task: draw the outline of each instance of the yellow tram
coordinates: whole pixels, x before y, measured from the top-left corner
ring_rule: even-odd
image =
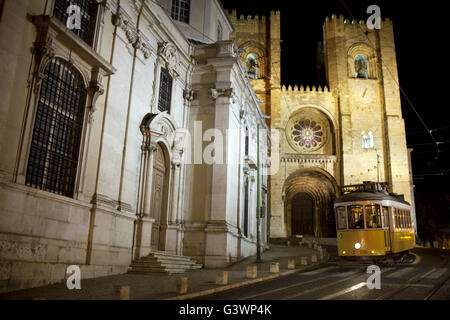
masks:
[[[415,247],[415,232],[414,222],[411,216],[411,206],[401,196],[390,194],[386,191],[388,185],[379,183],[365,182],[361,185],[347,186],[342,188],[342,196],[335,201],[334,205],[336,220],[338,252],[340,257],[346,259],[356,258],[365,259],[379,260],[392,256],[400,256]]]

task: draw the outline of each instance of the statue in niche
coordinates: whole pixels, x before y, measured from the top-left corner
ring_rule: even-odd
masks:
[[[358,78],[368,79],[367,61],[366,57],[362,55],[357,55],[355,58],[355,77]]]
[[[249,54],[247,57],[247,61],[246,63],[247,67],[247,71],[249,78],[256,79],[258,78],[258,70],[259,66],[257,61],[258,61],[257,57],[253,54]]]

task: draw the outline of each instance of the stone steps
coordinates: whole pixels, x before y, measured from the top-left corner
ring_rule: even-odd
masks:
[[[149,254],[148,256],[142,257],[137,261],[133,262],[129,269],[129,273],[141,274],[152,273],[170,273],[168,274],[184,273],[189,270],[201,269],[203,266],[195,261],[188,257],[175,255],[160,251],[156,251]]]

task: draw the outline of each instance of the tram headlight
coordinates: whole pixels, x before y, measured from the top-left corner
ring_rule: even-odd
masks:
[[[354,248],[358,250],[359,249],[361,248],[361,244],[359,243],[355,243]]]

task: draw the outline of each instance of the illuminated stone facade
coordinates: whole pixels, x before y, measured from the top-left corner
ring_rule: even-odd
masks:
[[[383,20],[381,30],[367,30],[365,23],[345,20],[343,16],[327,18],[324,25],[324,57],[326,74],[329,87],[280,86],[280,12],[271,12],[270,16],[240,17],[233,11],[228,14],[236,30],[231,36],[242,50],[242,59],[244,64],[250,54],[259,61],[258,78],[250,80],[259,98],[266,101],[260,105],[267,115],[271,115],[271,128],[280,131],[280,167],[278,173],[271,177],[271,209],[270,234],[272,238],[291,237],[298,232],[324,237],[335,236],[335,223],[332,202],[338,195],[339,186],[357,184],[367,181],[380,181],[390,183],[392,192],[404,195],[406,200],[412,202],[413,196],[408,161],[409,157],[406,142],[404,121],[402,116],[398,83],[397,66],[392,22],[388,19]],[[297,215],[309,216],[302,221],[312,221],[313,227],[295,229],[292,224],[302,220]],[[297,211],[298,203],[302,196],[312,204]]]

